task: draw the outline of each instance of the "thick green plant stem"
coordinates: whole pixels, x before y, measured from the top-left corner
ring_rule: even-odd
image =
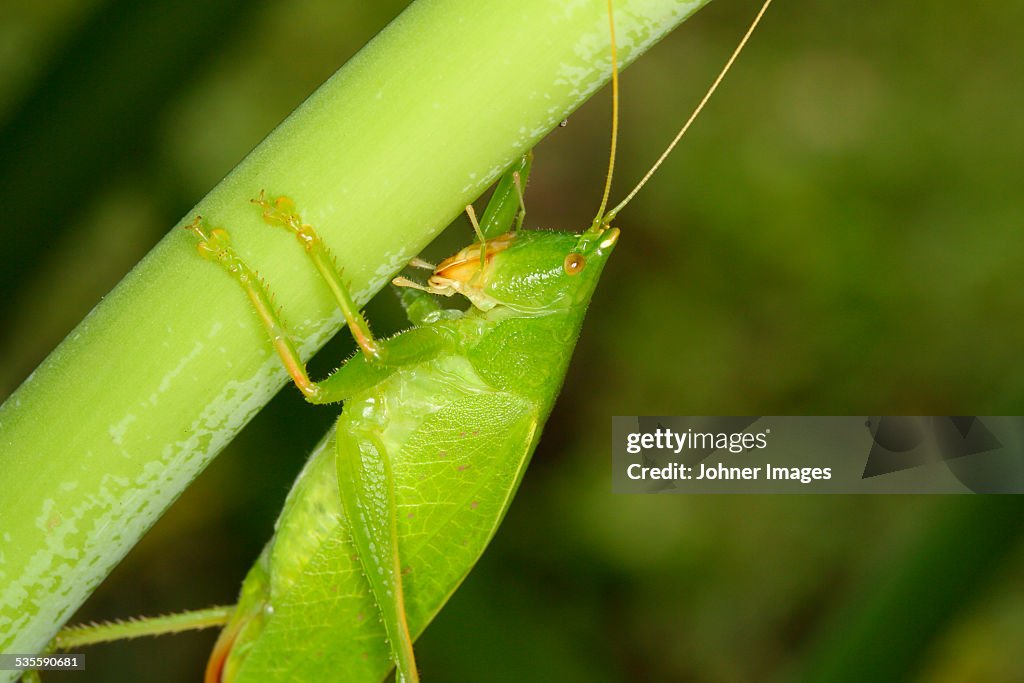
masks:
[[[294,198],[334,252],[360,304],[367,300],[510,164],[606,81],[610,71],[605,2],[553,3],[543,0],[483,4],[474,0],[437,0],[416,2],[303,104],[182,220],[183,225],[201,213],[211,226],[229,226],[239,248],[271,283],[305,358],[337,331],[341,321],[328,294],[289,235],[266,227],[249,201],[260,191]],[[0,409],[0,652],[39,652],[66,619],[191,480],[284,383],[286,377],[234,281],[196,255],[192,236],[174,229],[67,338]],[[707,1],[625,0],[617,3],[617,34],[622,62],[628,63]]]

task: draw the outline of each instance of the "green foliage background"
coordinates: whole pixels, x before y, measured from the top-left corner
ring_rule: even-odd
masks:
[[[607,467],[610,414],[1023,414],[1024,206],[1017,182],[1024,145],[1019,5],[878,5],[868,11],[794,0],[776,5],[741,61],[672,161],[618,221],[624,233],[590,313],[565,389],[508,519],[481,564],[421,641],[418,652],[426,680],[742,681],[784,678],[872,640],[852,661],[872,661],[873,680],[1002,681],[1024,678],[1017,650],[1024,639],[1024,554],[1018,542],[1023,505],[975,498],[903,497],[612,497]],[[204,19],[171,22],[139,0],[64,0],[23,6],[0,29],[0,149],[17,149],[39,131],[53,131],[25,157],[4,155],[0,317],[0,396],[5,396],[194,202],[327,76],[402,9],[403,3],[296,1],[178,3]],[[81,611],[81,619],[120,617],[229,602],[266,539],[295,472],[337,412],[308,406],[289,387],[205,473]],[[746,1],[713,3],[624,74],[618,194],[643,172],[706,88],[757,7]],[[539,147],[527,199],[529,226],[583,227],[596,209],[607,145],[608,101],[599,95]],[[196,677],[213,634],[95,648],[77,680],[186,680]],[[142,73],[131,59],[115,60],[92,82],[74,69],[108,44],[140,38],[172,48],[166,67]],[[117,101],[131,91],[132,126],[118,124],[80,103]],[[402,326],[393,298],[385,292],[368,310],[379,331]],[[953,567],[982,554],[982,569],[954,591],[942,590]],[[313,369],[324,373],[351,351],[341,338],[319,355]],[[433,253],[440,256],[467,240],[468,226],[456,226]],[[883,653],[882,642],[917,642],[907,658]],[[875,611],[859,609],[895,589],[898,598]],[[919,609],[952,594],[948,611]],[[12,191],[29,168],[31,192]]]

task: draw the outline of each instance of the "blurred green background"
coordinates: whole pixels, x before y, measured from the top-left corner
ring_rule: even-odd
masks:
[[[509,517],[478,567],[419,643],[418,654],[425,681],[728,681],[802,680],[1024,681],[1024,557],[1021,497],[614,496],[610,493],[609,416],[619,414],[1024,414],[1024,233],[1024,200],[1019,193],[1024,135],[1022,3],[902,3],[859,6],[790,0],[778,4],[675,157],[619,219],[624,234],[592,307],[565,387]],[[0,29],[0,359],[0,397],[5,397],[182,214],[297,104],[403,8],[404,1],[52,0],[7,7]],[[337,410],[308,406],[287,387],[188,491],[79,613],[78,620],[150,614],[233,601],[242,577],[265,543],[291,480]],[[625,73],[617,197],[642,174],[703,93],[757,9],[757,1],[714,2]],[[539,146],[527,198],[529,226],[582,228],[596,210],[607,150],[608,92],[597,96]],[[92,648],[86,673],[46,676],[53,681],[195,681],[215,635],[208,633]],[[385,291],[368,311],[379,331],[403,326],[394,298]],[[311,365],[323,375],[352,350],[342,334]],[[458,223],[429,254],[440,257],[468,239],[469,227]]]

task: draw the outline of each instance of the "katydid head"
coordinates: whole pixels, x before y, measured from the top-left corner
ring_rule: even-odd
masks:
[[[565,309],[589,301],[604,265],[618,239],[619,229],[598,225],[577,236],[569,232],[537,230],[518,230],[466,247],[437,265],[425,286],[403,277],[393,280],[397,286],[412,287],[443,296],[463,295],[478,309],[487,311],[499,306],[520,310],[550,310]]]
[[[619,231],[615,227],[577,234],[555,231],[519,231],[504,249],[495,255],[481,275],[478,284],[483,294],[491,301],[510,308],[521,310],[544,310],[553,311],[588,304],[605,264],[617,241]]]
[[[425,286],[403,278],[395,278],[394,283],[399,286],[419,288],[434,294],[449,296],[461,293],[478,309],[488,311],[498,306],[525,311],[566,309],[589,301],[604,265],[618,238],[618,228],[601,228],[589,230],[581,235],[564,232],[535,230],[510,232],[489,240],[472,244],[438,264]]]

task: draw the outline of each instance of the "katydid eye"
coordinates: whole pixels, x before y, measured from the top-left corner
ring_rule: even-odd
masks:
[[[567,255],[564,262],[563,267],[566,273],[571,276],[577,274],[583,270],[586,264],[585,257],[581,254],[574,252]]]

